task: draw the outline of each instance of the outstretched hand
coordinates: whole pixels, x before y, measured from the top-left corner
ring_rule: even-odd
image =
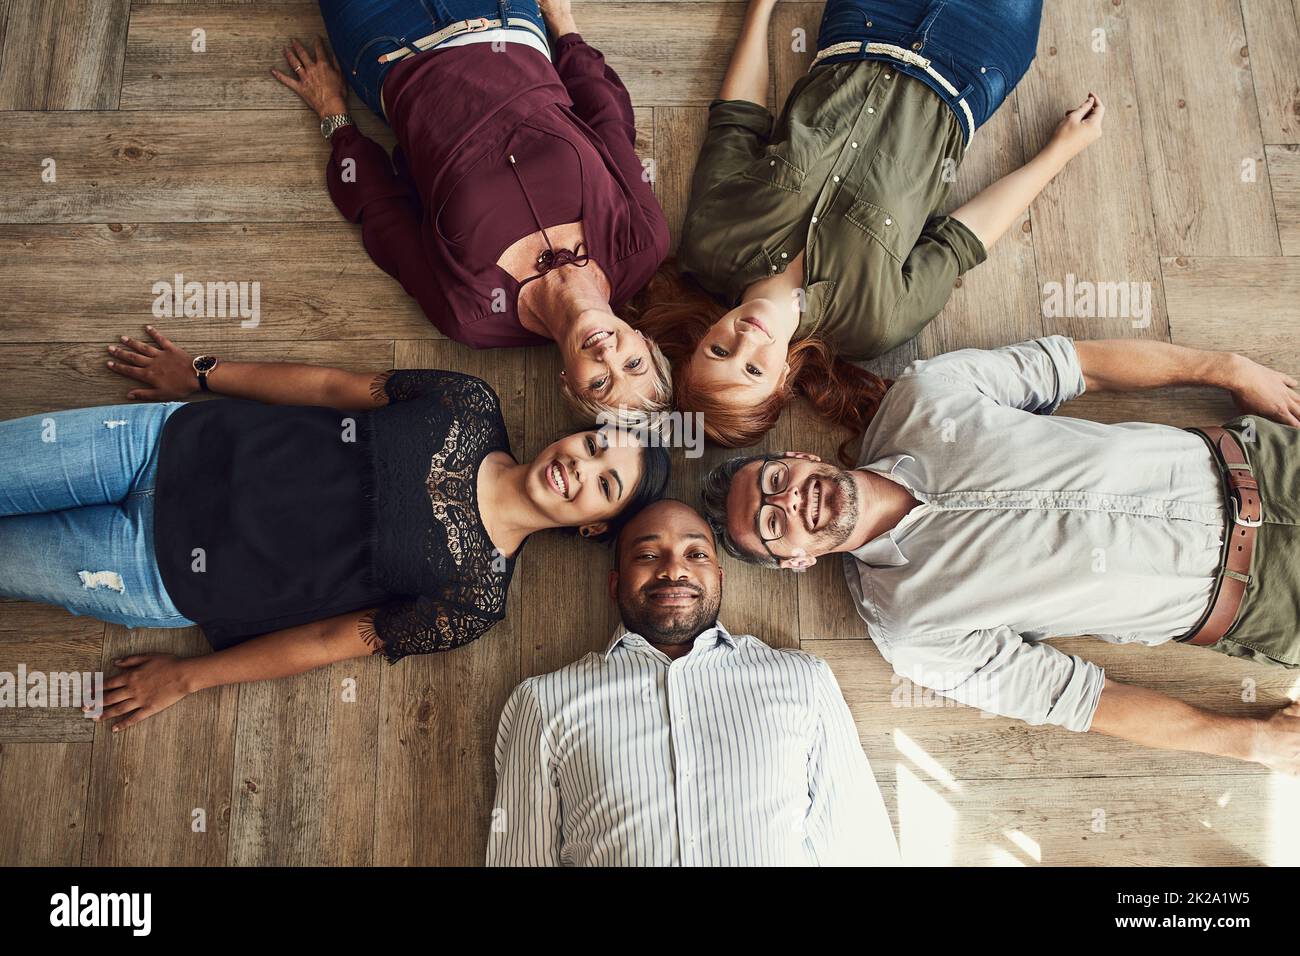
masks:
[[[316,37],[314,57],[296,38],[282,51],[292,73],[286,75],[273,67],[270,72],[280,82],[296,93],[322,119],[347,112],[347,87],[337,60],[332,53],[326,50],[322,38]]]
[[[1296,389],[1300,385],[1295,378],[1262,365],[1244,357],[1237,357],[1238,363],[1228,386],[1236,405],[1243,413],[1259,415],[1277,423],[1300,428],[1300,393]]]
[[[123,670],[105,680],[102,704],[103,710],[94,720],[113,720],[112,732],[119,732],[166,709],[190,693],[183,659],[163,654],[132,655],[113,662]]]
[[[1056,128],[1052,136],[1052,142],[1065,148],[1071,156],[1076,155],[1101,137],[1105,106],[1095,94],[1090,92],[1079,106],[1066,112],[1064,117]]]
[[[108,346],[107,351],[114,357],[107,362],[107,367],[118,374],[144,384],[146,388],[132,388],[127,394],[128,400],[171,401],[186,398],[199,389],[198,377],[193,367],[193,357],[175,345],[151,325],[146,325],[145,329],[153,344],[121,335],[120,345]]]

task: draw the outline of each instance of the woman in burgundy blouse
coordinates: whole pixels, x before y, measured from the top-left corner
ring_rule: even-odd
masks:
[[[474,349],[556,343],[563,354],[562,390],[573,405],[591,417],[623,407],[651,411],[667,408],[671,398],[670,366],[655,344],[615,315],[649,279],[668,252],[667,225],[637,154],[632,103],[618,77],[577,33],[567,0],[473,0],[322,0],[321,7],[335,55],[327,55],[318,39],[314,56],[295,40],[284,52],[291,72],[271,71],[318,113],[332,149],[327,172],[329,193],[344,217],[361,224],[363,244],[376,264],[402,283],[440,332]],[[359,96],[394,129],[398,145],[391,160],[383,148],[359,132],[347,114],[345,76]]]

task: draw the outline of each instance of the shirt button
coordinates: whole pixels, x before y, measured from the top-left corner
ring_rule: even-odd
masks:
[[[818,222],[818,217],[814,215],[811,219],[811,223],[813,223],[814,224]]]
[[[783,259],[787,259],[788,257],[788,253],[784,252],[781,253],[781,258]]]
[[[857,149],[859,144],[855,141],[850,144],[852,149]]]
[[[771,160],[769,163],[769,166],[773,167],[777,164],[775,160]]]
[[[884,80],[888,80],[892,79],[892,74],[888,73],[887,73],[885,74],[884,75]]]
[[[980,68],[980,72],[983,73],[987,73],[990,69],[986,66],[981,66]]]
[[[836,176],[833,176],[833,181],[837,183],[840,182],[840,178],[838,175],[834,175]]]
[[[887,217],[885,220],[885,224],[888,225],[892,225],[892,218]]]
[[[864,24],[868,27],[872,27],[873,25],[873,21],[869,19]]]
[[[874,107],[868,107],[868,108],[867,112],[870,114],[874,114],[875,112]]]

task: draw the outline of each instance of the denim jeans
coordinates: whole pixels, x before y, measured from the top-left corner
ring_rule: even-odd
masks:
[[[407,47],[414,53],[420,52],[413,42],[459,21],[482,18],[527,19],[535,23],[545,36],[546,28],[536,0],[320,0],[320,9],[334,54],[352,88],[377,116],[384,118],[380,93],[385,75],[396,63],[378,63],[379,56]]]
[[[86,615],[129,627],[176,628],[194,624],[177,610],[164,588],[154,554],[154,496],[160,438],[164,422],[183,403],[141,404],[63,411],[0,422],[0,596],[62,606],[75,615]]]
[[[890,60],[900,72],[923,81],[956,111],[963,131],[967,124],[955,104],[964,97],[972,112],[976,130],[994,114],[1023,76],[1035,57],[1043,0],[827,0],[818,38],[818,51],[840,42],[855,41],[890,43],[929,59],[933,68],[958,89],[957,97],[952,96],[921,68],[881,55],[850,54],[826,58],[825,63],[861,58]]]

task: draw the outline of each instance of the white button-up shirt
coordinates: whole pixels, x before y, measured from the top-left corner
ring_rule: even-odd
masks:
[[[496,748],[498,785],[487,850],[488,865],[825,865],[897,863],[897,847],[885,807],[837,683],[826,661],[798,651],[772,648],[752,636],[733,636],[720,624],[698,635],[690,652],[674,661],[634,633],[619,632],[604,653],[593,653],[558,671],[525,680],[512,694],[502,714]]]
[[[1085,732],[1089,728],[1105,681],[1102,668],[1040,642],[1049,637],[1090,634],[1114,642],[1162,643],[1190,631],[1208,606],[1219,566],[1225,521],[1223,493],[1212,455],[1200,437],[1179,428],[1147,423],[1105,424],[1051,415],[1060,405],[1084,392],[1083,376],[1072,340],[1055,336],[996,350],[963,350],[914,364],[893,384],[865,436],[860,466],[901,482],[920,503],[894,528],[845,557],[848,584],[874,641],[899,674],[952,698],[994,713]]]

